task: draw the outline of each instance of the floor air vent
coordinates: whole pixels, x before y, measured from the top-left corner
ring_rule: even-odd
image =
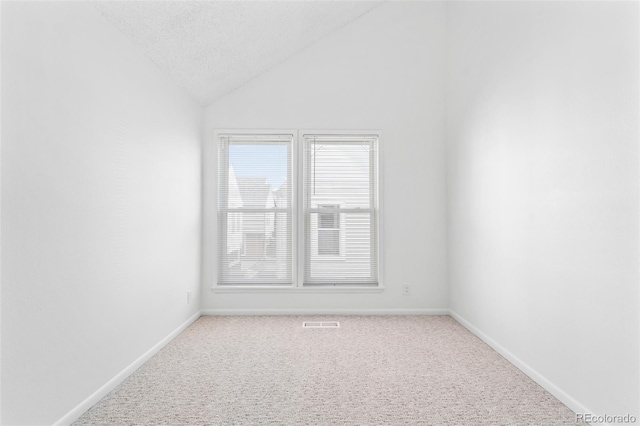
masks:
[[[326,322],[303,322],[303,328],[339,328],[340,326],[339,322],[335,321],[328,321]]]

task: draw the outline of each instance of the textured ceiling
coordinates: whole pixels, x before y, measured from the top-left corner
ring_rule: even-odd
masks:
[[[179,85],[192,94],[202,105],[206,105],[280,63],[311,44],[366,13],[381,3],[380,1],[158,1],[99,1],[93,3],[100,13],[127,36]]]

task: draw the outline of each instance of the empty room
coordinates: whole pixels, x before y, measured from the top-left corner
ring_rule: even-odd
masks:
[[[505,425],[640,424],[640,3],[636,1],[0,1],[1,142],[0,161],[0,425],[7,425]]]

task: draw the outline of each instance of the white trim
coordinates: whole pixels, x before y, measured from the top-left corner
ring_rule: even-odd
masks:
[[[70,425],[103,398],[118,386],[136,370],[151,358],[165,346],[201,316],[201,312],[199,311],[175,329],[159,342],[152,347],[119,373],[56,422],[55,421],[54,426],[65,426]]]
[[[214,293],[296,293],[300,294],[305,293],[382,293],[385,287],[375,286],[345,286],[341,285],[333,286],[324,286],[320,285],[312,286],[308,285],[304,286],[282,285],[278,286],[257,285],[253,286],[249,285],[218,285],[211,288]]]
[[[595,413],[581,404],[545,377],[486,334],[452,310],[444,308],[426,309],[405,309],[398,309],[204,309],[196,313],[96,391],[57,421],[53,426],[65,426],[70,425],[120,384],[128,377],[201,316],[247,316],[270,315],[370,315],[374,316],[393,315],[449,315],[464,327],[491,347],[511,363],[573,411],[577,413]]]
[[[384,178],[383,173],[384,158],[382,154],[384,143],[384,133],[382,129],[332,129],[300,128],[298,132],[297,142],[300,146],[298,179],[299,179],[299,205],[300,209],[298,221],[299,221],[299,234],[298,238],[300,254],[298,261],[298,286],[303,286],[305,281],[304,270],[305,255],[304,238],[305,231],[304,226],[305,219],[304,216],[305,213],[303,203],[304,190],[303,186],[304,178],[303,174],[304,154],[304,140],[305,134],[316,135],[359,136],[366,136],[375,137],[377,141],[375,157],[377,177],[376,182],[377,198],[377,205],[371,207],[377,214],[377,233],[376,237],[377,249],[377,286],[382,289],[384,286],[384,262],[383,249],[384,245],[383,238],[384,231],[383,208],[384,204],[383,187]]]
[[[213,291],[217,293],[282,292],[301,291],[305,292],[368,293],[379,293],[384,289],[383,218],[383,131],[378,129],[359,130],[347,129],[294,129],[288,128],[258,129],[214,128],[212,132],[212,139],[205,142],[210,150],[206,159],[203,157],[203,173],[216,183],[203,184],[212,187],[203,189],[203,194],[211,203],[203,202],[211,211],[203,211],[203,228],[208,231],[203,237],[202,270],[204,282],[209,284]],[[377,205],[375,209],[377,213],[377,267],[378,283],[374,290],[370,288],[320,289],[310,289],[304,286],[304,260],[303,251],[304,221],[301,203],[303,194],[302,175],[303,153],[301,135],[311,133],[326,135],[368,135],[377,137],[377,150],[376,154],[377,168]],[[219,134],[244,134],[249,135],[282,134],[293,135],[291,159],[292,213],[292,286],[277,285],[278,288],[261,288],[249,285],[237,286],[232,290],[229,285],[219,285],[218,254],[220,250],[219,227],[220,220],[218,194],[220,184],[218,180],[220,175]]]
[[[305,242],[304,208],[302,204],[304,201],[304,173],[303,168],[305,151],[304,146],[304,142],[301,135],[301,131],[297,129],[296,148],[297,146],[296,157],[296,185],[295,189],[296,195],[296,238],[295,245],[297,258],[295,266],[296,270],[294,286],[299,289],[303,288],[304,276],[304,254],[306,249]]]
[[[565,405],[575,413],[595,413],[595,411],[588,409],[539,372],[512,353],[507,349],[471,323],[452,310],[449,310],[449,315],[464,327],[483,341],[543,388]]]
[[[213,288],[218,288],[220,276],[218,256],[221,248],[220,229],[220,209],[219,205],[220,171],[220,135],[226,134],[245,135],[291,135],[291,140],[285,144],[291,147],[289,166],[290,170],[290,179],[289,184],[291,188],[291,208],[282,210],[290,211],[292,224],[291,237],[291,260],[292,274],[291,278],[294,285],[297,274],[297,228],[296,224],[297,216],[297,195],[296,188],[298,184],[297,168],[298,133],[296,129],[285,128],[267,129],[214,128],[210,147],[213,158],[210,164],[202,165],[213,170],[213,175],[217,175],[216,182],[205,196],[212,197],[211,210],[210,214],[203,213],[204,219],[212,221],[211,225],[215,230],[216,242],[206,241],[207,253],[203,253],[202,259],[215,263],[207,269],[214,271],[209,279]],[[271,209],[270,213],[281,209]],[[208,255],[209,251],[213,256]]]
[[[205,309],[201,311],[203,316],[236,316],[281,315],[369,315],[373,316],[396,315],[448,315],[450,310],[443,308],[437,309],[406,309],[402,308],[398,309],[295,309],[285,308],[283,309]]]
[[[205,137],[203,141],[201,150],[202,154],[201,173],[202,178],[201,187],[201,204],[202,208],[201,227],[201,249],[200,258],[201,282],[213,286],[217,284],[218,276],[218,267],[217,263],[218,249],[218,190],[219,184],[218,155],[217,151],[218,147],[216,130],[214,128],[209,134],[209,129],[205,129]]]

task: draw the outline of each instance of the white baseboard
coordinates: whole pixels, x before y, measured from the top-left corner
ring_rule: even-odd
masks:
[[[444,308],[440,309],[292,309],[284,308],[282,309],[202,309],[201,314],[207,316],[231,316],[236,315],[245,316],[268,315],[449,315],[449,310]]]
[[[482,331],[452,310],[444,309],[205,309],[198,312],[191,317],[132,363],[81,403],[56,422],[53,426],[65,426],[70,425],[89,409],[115,388],[137,369],[201,316],[207,316],[244,315],[248,316],[265,315],[450,315],[463,326],[490,346],[506,359],[573,411],[577,413],[593,413],[537,371],[513,354]]]
[[[89,409],[103,398],[120,384],[137,369],[159,351],[179,334],[200,317],[201,313],[197,312],[168,335],[110,380],[77,406],[70,411],[55,423],[54,426],[66,426],[70,425]]]
[[[486,343],[501,355],[524,373],[552,395],[564,404],[575,413],[595,413],[581,404],[560,388],[548,379],[497,342],[475,326],[450,309],[449,314],[464,327]]]

